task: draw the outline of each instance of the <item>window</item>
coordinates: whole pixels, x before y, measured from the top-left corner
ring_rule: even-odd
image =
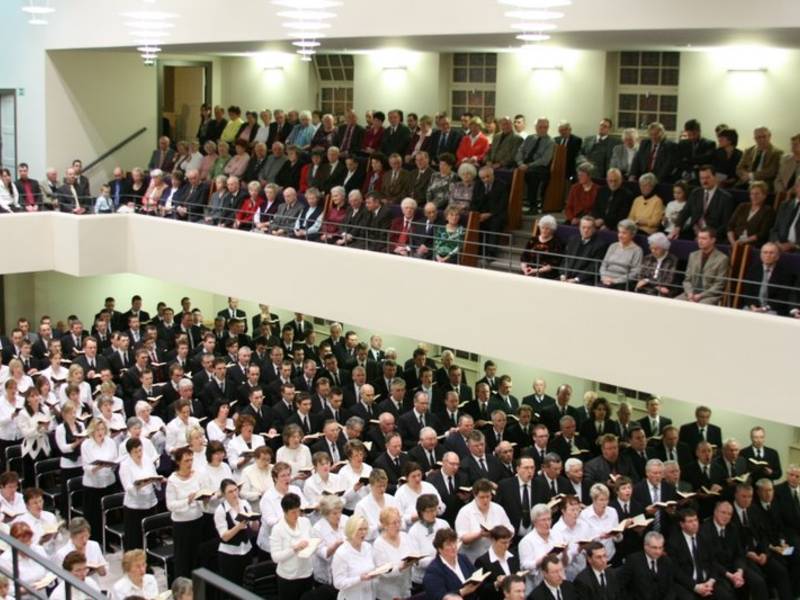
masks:
[[[639,52],[631,51],[619,53],[619,66],[617,114],[617,125],[618,129],[631,128],[645,130],[648,124],[655,121],[661,122],[667,131],[676,132],[678,127],[677,115],[680,56],[678,52],[659,52],[655,51]]]
[[[484,119],[495,114],[495,93],[497,73],[497,56],[493,53],[457,53],[453,55],[451,79],[451,114],[454,119],[458,118],[461,113],[469,112]]]
[[[352,55],[340,54],[322,54],[314,56],[314,65],[320,85],[319,107],[322,112],[332,114],[337,117],[343,116],[347,110],[353,107],[353,94],[354,64]]]

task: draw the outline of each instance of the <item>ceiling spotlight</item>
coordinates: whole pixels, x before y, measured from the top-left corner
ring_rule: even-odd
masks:
[[[29,14],[37,15],[50,14],[55,12],[55,8],[47,6],[37,6],[32,4],[30,5],[22,7],[22,11]]]
[[[285,33],[289,39],[296,39],[300,40],[305,39],[313,39],[317,38],[326,37],[326,34],[322,32],[301,30],[299,31],[294,30],[290,30]]]
[[[549,40],[551,36],[544,34],[523,33],[515,36],[518,40],[526,42],[540,42],[544,41]]]
[[[131,22],[126,22],[124,25],[127,27],[135,29],[149,29],[153,30],[160,29],[167,29],[174,28],[175,24],[164,21],[133,21]]]
[[[35,17],[34,15],[28,22],[29,24],[34,25],[47,25],[48,21],[46,19],[39,17]]]
[[[317,21],[295,21],[283,23],[284,28],[292,30],[300,30],[313,31],[331,28],[331,24]]]
[[[520,22],[516,23],[513,23],[509,26],[513,29],[521,30],[527,32],[534,32],[551,31],[556,29],[558,26],[552,23],[536,22]]]
[[[296,53],[305,56],[310,56],[316,54],[316,51],[312,49],[308,48],[301,48],[296,51]]]
[[[342,2],[334,0],[273,0],[272,4],[294,9],[307,10],[317,10],[334,8],[342,5]]]
[[[138,20],[155,21],[178,18],[178,14],[159,11],[134,11],[132,12],[121,13],[121,16],[128,19]]]
[[[303,21],[316,21],[335,18],[337,13],[322,11],[289,10],[291,11],[281,11],[276,14],[280,17]]]
[[[558,7],[568,6],[572,4],[572,0],[497,0],[499,4],[525,9],[546,9]]]
[[[564,17],[564,13],[562,12],[542,10],[516,10],[514,11],[510,11],[503,13],[506,17],[515,19],[536,21],[560,19]]]
[[[320,42],[313,40],[297,40],[292,42],[292,45],[303,48],[312,48],[320,46]]]
[[[158,52],[162,52],[162,48],[158,46],[143,45],[138,47],[137,46],[136,50],[142,53]]]
[[[300,60],[304,62],[310,62],[312,61],[312,57],[310,56],[305,56],[305,55],[300,57]]]

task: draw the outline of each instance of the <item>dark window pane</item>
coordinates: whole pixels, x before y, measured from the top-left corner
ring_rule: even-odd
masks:
[[[496,66],[497,62],[497,55],[493,53],[489,53],[485,55],[485,62],[486,66]]]
[[[322,88],[321,91],[322,101],[325,102],[331,101],[333,97],[334,93],[334,89],[332,88]]]
[[[637,85],[639,82],[639,70],[635,68],[624,68],[620,70],[620,84],[627,85]]]
[[[461,105],[453,105],[451,111],[452,115],[459,115],[463,113],[463,112],[467,112],[467,108],[465,106]]]
[[[658,96],[654,95],[645,95],[643,94],[639,96],[639,111],[657,111],[658,107]]]
[[[618,116],[618,123],[620,128],[629,128],[637,126],[636,117],[636,113],[624,112],[620,112]]]
[[[353,88],[346,88],[346,99],[348,103],[352,103],[353,99]]]
[[[467,82],[467,69],[463,68],[454,68],[453,73],[453,82]]]
[[[459,91],[457,90],[452,92],[452,103],[455,105],[462,105],[466,104],[466,91]]]
[[[494,91],[486,91],[484,94],[484,101],[486,106],[494,108],[496,100],[495,99],[496,95]]]
[[[334,68],[336,69],[332,69],[333,75],[336,81],[343,81],[345,77],[344,70],[340,68]]]
[[[661,121],[667,131],[677,131],[677,116],[673,114],[669,115],[663,114],[661,116]]]
[[[639,66],[639,52],[621,52],[620,57],[620,65],[624,67],[629,66]]]
[[[313,57],[318,67],[327,65],[327,55],[317,55]]]
[[[641,58],[641,62],[642,66],[659,66],[660,62],[660,52],[642,52]]]
[[[345,69],[345,80],[348,81],[353,81],[354,79],[354,69],[351,67]]]
[[[664,112],[677,113],[677,108],[678,100],[677,96],[671,95],[660,95],[659,110]]]
[[[619,107],[621,111],[635,111],[637,106],[637,95],[633,94],[620,94],[619,99]]]
[[[496,68],[487,68],[485,71],[485,79],[486,83],[496,83]]]
[[[661,85],[668,86],[677,86],[679,83],[679,69],[663,69],[661,72]]]
[[[474,68],[469,68],[469,81],[473,83],[480,83],[484,81],[484,71],[483,67],[478,67]]]
[[[474,107],[479,107],[483,106],[483,101],[484,97],[482,91],[471,91],[468,95],[468,102],[469,106]]]
[[[354,64],[352,55],[342,55],[342,63],[346,66],[352,67]]]
[[[655,68],[643,68],[641,71],[641,85],[659,85],[659,69]]]
[[[662,66],[669,67],[678,67],[680,59],[680,54],[677,52],[662,52]]]
[[[322,80],[329,81],[333,80],[332,72],[331,69],[327,68],[320,68],[320,77]]]
[[[341,60],[340,55],[329,55],[329,63],[331,67],[337,67],[341,66]]]
[[[645,129],[650,124],[658,121],[658,117],[657,113],[653,112],[654,113],[642,113],[640,119],[641,124],[640,129]]]
[[[483,66],[485,63],[485,55],[482,53],[471,53],[469,56],[469,62],[470,66]]]
[[[464,53],[458,53],[453,55],[453,64],[457,66],[466,66],[468,63],[468,55]]]

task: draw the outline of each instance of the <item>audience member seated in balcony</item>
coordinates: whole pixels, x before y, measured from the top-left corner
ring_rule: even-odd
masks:
[[[361,189],[364,181],[364,170],[357,157],[353,154],[343,154],[346,170],[342,177],[342,181],[340,185],[344,187],[346,193],[354,189]]]
[[[540,188],[544,188],[549,180],[550,166],[554,150],[554,142],[548,134],[549,126],[549,120],[545,118],[539,118],[536,123],[536,133],[527,137],[517,150],[516,161],[519,169],[524,173],[527,190],[527,207],[530,212],[536,212],[542,206],[539,198]]]
[[[362,249],[366,249],[366,244],[367,232],[364,228],[368,226],[369,220],[369,213],[363,205],[363,196],[359,190],[352,190],[348,195],[348,207],[341,229],[341,235],[335,242],[337,245],[346,246]]]
[[[232,105],[228,107],[228,121],[220,136],[220,140],[228,143],[229,144],[234,144],[237,139],[239,132],[244,124],[244,122],[241,117],[241,110],[239,106]]]
[[[168,186],[164,180],[164,173],[159,169],[155,169],[150,172],[150,182],[147,190],[142,199],[141,214],[155,215],[157,214],[161,198]]]
[[[324,206],[321,200],[321,192],[316,188],[309,188],[305,194],[305,199],[306,205],[295,223],[293,233],[294,237],[314,241],[319,240],[324,214]]]
[[[58,188],[58,196],[59,210],[62,212],[68,212],[74,214],[84,214],[86,211],[86,206],[90,206],[91,198],[82,198],[77,183],[77,178],[73,168],[67,168],[64,180],[64,184]],[[6,173],[2,178],[6,187],[6,194],[0,194],[0,207],[7,211],[19,209],[19,196],[17,191],[11,180],[10,172],[6,169]]]
[[[322,172],[318,178],[320,181],[320,191],[328,194],[331,188],[341,184],[344,180],[347,169],[345,162],[345,156],[342,156],[338,146],[332,145],[327,148],[326,154],[327,162],[324,163]]]
[[[672,238],[672,232],[680,232],[680,228],[676,226],[676,222],[681,212],[686,206],[688,195],[688,187],[685,182],[679,181],[672,186],[672,192],[673,198],[667,204],[665,208],[664,215],[662,223],[665,233]]]
[[[562,145],[566,147],[566,166],[565,175],[567,180],[574,181],[576,177],[576,173],[577,157],[581,149],[582,139],[572,133],[572,125],[567,121],[561,121],[558,125],[558,131],[559,135],[554,140],[556,145]]]
[[[755,144],[745,150],[736,170],[738,180],[737,187],[747,189],[751,181],[764,181],[772,192],[783,151],[773,146],[771,142],[771,131],[766,127],[759,127],[754,130],[754,138]]]
[[[276,183],[282,187],[291,187],[295,189],[299,189],[302,168],[304,164],[303,158],[300,150],[297,146],[287,144],[286,149],[287,158],[288,160],[277,176]]]
[[[240,127],[235,138],[235,142],[241,141],[245,142],[247,148],[251,148],[255,141],[256,136],[260,128],[258,121],[258,114],[254,111],[245,111],[245,120]]]
[[[267,109],[260,112],[258,116],[261,120],[258,130],[253,139],[253,146],[258,143],[267,144],[269,138],[270,128],[272,121],[272,112]]]
[[[383,139],[385,132],[383,125],[386,117],[384,113],[380,111],[375,111],[367,121],[368,128],[364,133],[360,150],[364,153],[371,155],[381,150]],[[359,148],[352,148],[351,151],[359,150]]]
[[[686,239],[694,239],[698,231],[704,227],[710,227],[720,232],[726,231],[733,211],[733,201],[729,193],[718,186],[717,179],[712,167],[705,165],[700,168],[699,175],[700,187],[693,189],[690,193],[686,204],[675,220],[675,227],[670,235],[673,239],[679,236]]]
[[[264,194],[264,198],[259,211],[255,213],[253,222],[255,227],[261,231],[268,230],[270,222],[276,213],[278,208],[282,202],[282,198],[279,197],[280,189],[276,183],[268,183],[263,188]]]
[[[311,120],[312,115],[310,111],[305,110],[300,112],[299,121],[293,128],[286,141],[286,145],[295,145],[301,150],[308,150],[311,146],[311,142],[316,132],[316,128],[312,125]]]
[[[618,225],[618,241],[610,245],[600,266],[600,286],[609,288],[624,290],[632,287],[632,283],[638,280],[643,251],[633,240],[637,230],[636,223],[630,219],[624,219]]]
[[[219,224],[223,215],[222,202],[226,189],[227,177],[224,175],[219,175],[214,180],[212,184],[212,193],[209,202],[204,211],[203,221],[207,224],[215,225]]]
[[[210,140],[205,143],[203,147],[205,154],[202,160],[199,168],[200,176],[203,181],[210,179],[212,171],[218,157],[217,152],[217,144]]]
[[[775,221],[775,212],[772,207],[766,203],[768,192],[768,186],[763,182],[755,181],[750,184],[749,194],[750,201],[738,205],[728,223],[727,239],[732,246],[736,241],[746,244],[752,244],[758,247],[762,245],[768,240],[770,231]]]
[[[301,170],[299,192],[304,194],[309,187],[319,187],[322,174],[322,166],[324,154],[324,149],[315,147],[310,154],[311,161],[303,166]]]
[[[363,181],[361,188],[362,195],[370,193],[374,191],[381,191],[384,183],[384,178],[385,172],[388,167],[388,162],[386,157],[379,152],[372,154],[368,160],[369,168]]]
[[[283,190],[283,203],[279,205],[273,218],[271,219],[269,227],[269,233],[280,236],[288,236],[292,234],[297,219],[301,216],[304,206],[297,200],[297,193],[294,188],[288,187]]]
[[[188,168],[189,163],[192,157],[189,142],[182,140],[176,143],[176,152],[174,157],[173,166],[170,171],[178,170],[185,172]]]
[[[401,161],[404,153],[412,136],[411,130],[403,121],[403,112],[398,109],[393,109],[388,112],[389,125],[384,132],[380,147],[381,152],[385,155],[389,156],[396,153],[401,155]]]
[[[538,224],[539,233],[528,241],[521,257],[520,268],[522,273],[527,276],[555,279],[559,277],[558,267],[562,260],[562,251],[561,242],[555,236],[557,225],[556,219],[550,215],[545,215],[539,219]]]
[[[696,183],[700,166],[710,164],[716,145],[713,141],[702,137],[701,132],[701,123],[696,119],[689,119],[684,126],[685,139],[679,140],[677,148],[677,169],[676,174],[677,178],[690,184]]]
[[[392,215],[385,198],[380,192],[374,192],[367,195],[364,202],[369,218],[367,225],[367,249],[378,252],[385,252],[388,236],[388,232],[391,225]]]
[[[413,160],[416,168],[410,173],[411,177],[411,187],[409,196],[420,202],[425,202],[426,196],[434,171],[430,166],[430,160],[427,150],[417,151]]]
[[[493,168],[513,168],[516,166],[515,159],[516,153],[523,141],[522,137],[515,133],[513,129],[513,124],[509,116],[500,117],[499,124],[499,132],[494,135],[486,159],[487,164]]]
[[[158,141],[158,148],[154,150],[148,163],[148,170],[152,171],[156,169],[160,169],[163,171],[171,171],[174,165],[175,152],[170,146],[170,139],[166,136],[161,136]]]
[[[125,171],[118,166],[113,169],[112,178],[108,183],[113,209],[115,211],[121,206],[127,202],[130,192],[130,181],[126,176]],[[50,208],[47,206],[48,198],[45,189],[46,183],[44,182],[39,186],[40,194],[39,198],[45,203],[44,208]]]
[[[618,144],[613,147],[610,161],[610,168],[616,168],[621,172],[624,178],[628,178],[639,148],[638,139],[638,131],[634,128],[628,128],[623,131],[622,139],[622,143]]]
[[[248,153],[248,143],[242,140],[237,139],[235,143],[235,154],[226,165],[223,170],[226,175],[240,177],[244,175],[250,160],[250,157]]]
[[[413,256],[415,249],[413,246],[414,238],[413,239],[414,220],[417,204],[415,200],[409,197],[402,200],[401,205],[402,215],[394,218],[391,224],[389,236],[389,252],[397,255],[406,256]]]
[[[642,174],[653,173],[659,181],[666,183],[674,181],[674,172],[677,166],[677,144],[667,138],[664,126],[658,122],[653,122],[648,127],[648,139],[642,140],[630,173],[629,180],[636,181]]]
[[[338,126],[337,133],[335,139],[335,145],[339,148],[342,153],[352,154],[361,149],[365,128],[358,124],[358,118],[356,113],[352,109],[348,109],[345,114],[345,118],[344,123]]]
[[[275,142],[279,142],[285,144],[287,139],[294,125],[289,123],[285,111],[278,109],[274,110],[274,121],[269,126],[269,132],[266,144],[271,147]]]
[[[796,181],[800,175],[800,133],[790,138],[790,153],[784,154],[781,158],[777,175],[774,187],[776,193],[787,192],[793,188]]]
[[[495,247],[498,243],[497,234],[505,230],[507,216],[508,194],[508,188],[506,184],[495,179],[493,168],[487,165],[479,169],[479,176],[481,181],[476,183],[473,189],[473,197],[470,209],[479,213],[481,235],[482,253],[484,257],[491,257],[497,254]]]
[[[610,134],[613,125],[611,119],[603,118],[598,127],[598,134],[584,138],[581,147],[581,151],[577,158],[577,163],[588,162],[596,167],[596,176],[601,176],[611,167],[610,162],[613,152],[613,148],[621,143],[620,139],[616,136]]]
[[[716,248],[716,231],[711,228],[703,228],[697,235],[698,250],[690,254],[685,277],[683,284],[684,291],[677,299],[705,304],[716,305],[721,300],[725,287],[725,279],[728,275],[729,265],[729,257]]]
[[[335,127],[334,117],[330,114],[325,114],[322,117],[320,126],[316,130],[310,144],[313,149],[319,147],[326,150],[333,145],[337,131]]]
[[[647,294],[668,297],[675,295],[672,285],[677,267],[677,258],[669,253],[670,241],[664,233],[656,232],[648,236],[648,244],[651,252],[643,259],[638,280],[635,287],[635,291]]]
[[[263,201],[261,194],[261,184],[257,181],[252,181],[247,185],[248,195],[242,202],[236,214],[233,226],[234,228],[248,231],[252,229],[255,212],[259,212]]]
[[[789,198],[783,202],[779,206],[774,224],[770,233],[770,240],[779,244],[782,252],[793,252],[797,250],[800,239],[800,218],[797,217],[800,212],[800,178],[798,178],[795,183]]]
[[[452,128],[450,119],[446,116],[442,116],[438,121],[438,128],[432,135],[431,146],[432,157],[434,164],[438,163],[442,154],[448,154],[452,155],[455,164],[455,156],[458,149],[463,132],[460,129]]]
[[[413,229],[414,233],[412,242],[414,247],[414,256],[425,259],[431,259],[433,256],[432,252],[435,233],[440,228],[444,226],[444,220],[433,202],[427,202],[423,208],[424,220],[415,224]]]
[[[393,153],[388,158],[390,170],[383,174],[382,181],[380,188],[371,190],[373,192],[381,192],[384,196],[388,204],[397,204],[405,197],[411,194],[413,182],[410,172],[403,167],[401,154]],[[368,190],[367,195],[371,192]]]
[[[432,126],[432,121],[431,117],[427,115],[423,115],[419,120],[419,125],[418,130],[414,132],[405,153],[404,160],[406,164],[413,164],[417,155],[421,152],[426,152],[429,156],[433,131]]]
[[[633,202],[628,217],[629,220],[633,221],[639,230],[646,234],[652,234],[660,228],[664,214],[664,202],[655,192],[658,181],[657,177],[652,173],[643,173],[639,178],[640,195]]]
[[[632,192],[623,186],[623,176],[620,170],[612,167],[606,174],[607,186],[600,188],[597,193],[597,199],[592,208],[591,213],[595,220],[595,227],[599,229],[615,230],[619,221],[628,217],[634,197]]]
[[[489,150],[490,142],[486,135],[482,132],[483,126],[483,121],[478,117],[472,117],[469,122],[469,128],[468,133],[461,138],[456,154],[457,164],[468,163],[478,166],[484,162],[486,155]]]
[[[438,172],[433,173],[427,192],[427,200],[434,203],[437,209],[442,209],[449,205],[453,186],[458,181],[458,177],[454,171],[455,161],[455,155],[448,153],[441,153],[438,158]]]
[[[458,168],[458,176],[460,180],[456,180],[452,185],[450,189],[450,197],[449,206],[456,206],[461,212],[465,214],[470,210],[476,185],[477,169],[472,163],[464,162]]]
[[[586,162],[579,164],[576,170],[577,176],[577,182],[571,186],[569,192],[566,203],[565,211],[566,223],[572,225],[578,225],[582,216],[591,214],[594,208],[598,193],[598,186],[592,180],[592,174],[594,167],[591,163]]]
[[[280,142],[274,142],[271,147],[271,152],[264,165],[258,173],[258,177],[262,184],[269,183],[275,183],[282,178],[283,170],[289,161],[284,152],[284,145]]]
[[[441,263],[445,262],[456,264],[458,261],[464,239],[465,231],[463,227],[459,224],[461,215],[460,209],[455,206],[449,206],[445,211],[445,217],[446,223],[444,227],[439,227],[436,231],[434,235],[433,255],[436,261]]]
[[[595,285],[598,271],[598,265],[605,254],[606,245],[597,234],[594,217],[586,215],[579,222],[579,233],[569,239],[565,251],[565,257],[560,277],[561,281],[591,285]]]
[[[164,217],[173,217],[176,204],[180,202],[182,197],[187,190],[184,186],[184,172],[176,168],[170,175],[170,182],[168,186],[162,194],[158,206],[158,215]]]
[[[214,117],[209,121],[206,133],[208,139],[215,142],[218,142],[222,133],[227,125],[227,120],[225,117],[225,111],[223,107],[219,105],[216,105],[213,110]]]
[[[28,211],[36,211],[43,204],[41,191],[39,182],[29,177],[29,167],[27,163],[20,163],[18,167],[18,178],[15,183],[20,199],[19,204]],[[4,181],[0,186],[0,189],[4,188],[8,188]]]
[[[222,212],[218,225],[225,227],[232,227],[236,217],[237,212],[247,194],[241,187],[241,182],[239,178],[235,176],[228,176],[226,183],[226,189],[222,196],[221,210]]]
[[[221,141],[217,144],[218,154],[210,173],[210,177],[214,178],[221,174],[225,174],[225,169],[228,163],[231,159],[230,150],[230,146],[227,142]]]
[[[92,212],[95,214],[109,214],[114,212],[114,207],[113,202],[110,196],[110,187],[106,184],[100,185],[100,193],[94,203]],[[2,192],[0,189],[0,195]]]
[[[749,311],[788,316],[790,307],[789,300],[791,290],[787,288],[793,285],[793,278],[780,261],[781,252],[778,245],[768,241],[760,249],[760,261],[753,261],[749,267],[742,292],[742,306]]]
[[[261,172],[266,165],[268,158],[266,145],[262,142],[256,142],[253,146],[253,152],[243,176],[242,180],[248,183],[252,181],[259,181],[259,176]]]
[[[341,236],[341,224],[345,221],[347,214],[347,198],[345,188],[340,185],[331,189],[331,200],[324,221],[321,231],[320,241],[328,243],[335,243]]]
[[[712,154],[710,163],[716,174],[718,184],[725,188],[731,187],[735,185],[738,179],[737,168],[742,158],[743,152],[737,148],[739,136],[736,130],[725,126],[720,130],[718,127],[717,140],[717,147]]]

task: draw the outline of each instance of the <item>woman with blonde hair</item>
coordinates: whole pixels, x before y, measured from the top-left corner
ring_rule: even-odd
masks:
[[[93,540],[102,541],[101,498],[114,492],[117,490],[115,469],[118,462],[118,446],[108,435],[108,428],[104,421],[93,418],[87,430],[87,439],[80,445],[83,467],[83,507],[84,515],[90,523]]]
[[[345,540],[345,528],[348,518],[343,515],[344,502],[341,497],[327,495],[320,498],[318,508],[320,519],[314,524],[312,536],[321,540],[314,557],[314,579],[319,583],[329,587],[332,583],[331,563],[333,555]]]
[[[155,600],[159,595],[159,591],[157,581],[154,575],[146,573],[147,567],[147,558],[144,550],[138,549],[125,552],[122,558],[122,564],[123,576],[112,587],[110,594],[112,600],[124,600],[130,597],[138,597],[147,600]]]
[[[338,600],[375,600],[375,595],[373,577],[368,574],[375,568],[372,546],[366,540],[370,528],[365,518],[353,515],[348,521],[345,527],[345,535],[346,541],[338,548],[333,557],[331,566],[333,585],[339,591]]]
[[[254,433],[255,423],[254,417],[250,415],[245,414],[239,416],[236,421],[236,435],[230,442],[227,449],[228,457],[228,462],[236,478],[239,478],[242,470],[252,461],[254,457],[253,453],[256,449],[265,445],[265,441],[263,437]]]
[[[377,565],[392,563],[392,570],[376,579],[376,599],[381,600],[392,600],[396,598],[408,598],[411,594],[411,581],[413,561],[406,562],[402,558],[416,553],[416,546],[409,537],[402,529],[403,520],[399,510],[393,507],[387,507],[382,510],[379,516],[381,531],[373,546],[373,552],[374,560]]]

